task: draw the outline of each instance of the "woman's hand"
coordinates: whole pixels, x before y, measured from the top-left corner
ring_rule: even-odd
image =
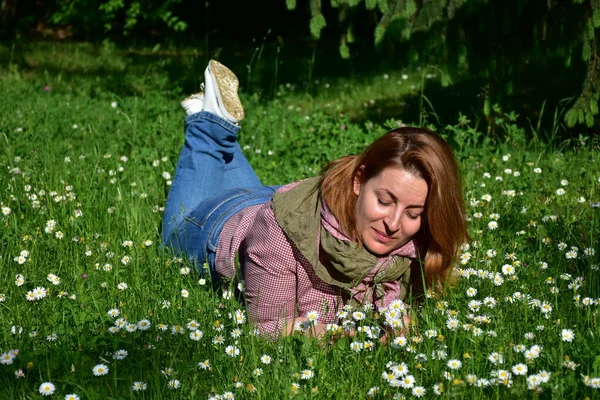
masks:
[[[389,338],[393,339],[400,336],[405,337],[408,335],[410,327],[411,321],[409,314],[403,316],[403,327],[398,329],[387,328],[382,336],[379,340],[380,343],[383,344],[387,343]]]
[[[287,319],[281,332],[281,336],[288,336],[296,332],[300,332],[305,335],[319,339],[323,339],[327,331],[327,325],[322,323],[313,323],[306,330],[297,331],[296,327],[298,323],[310,323],[309,319],[305,317],[292,317]],[[384,344],[388,343],[388,340],[401,336],[408,336],[411,323],[411,319],[408,314],[403,316],[403,327],[398,329],[387,328],[379,339],[379,343]],[[328,344],[333,345],[338,340],[344,337],[353,338],[356,334],[355,330],[347,331],[343,330],[340,332],[335,332],[329,338]]]
[[[304,317],[291,317],[286,320],[283,328],[281,332],[282,336],[288,336],[296,332],[296,325],[299,323],[306,323],[311,325],[305,330],[299,331],[308,336],[319,338],[322,338],[326,331],[326,324],[320,323],[314,323],[310,322],[308,318]]]
[[[281,332],[282,336],[287,336],[292,334],[295,332],[299,332],[306,336],[318,338],[323,346],[328,344],[333,345],[338,340],[344,337],[352,338],[356,334],[354,330],[347,331],[339,327],[339,331],[333,332],[328,336],[327,324],[319,323],[313,324],[304,330],[296,330],[297,323],[310,323],[309,319],[305,317],[297,317],[293,318],[288,318]]]

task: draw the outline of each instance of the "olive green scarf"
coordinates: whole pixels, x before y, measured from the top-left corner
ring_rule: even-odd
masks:
[[[272,205],[275,218],[283,230],[313,267],[318,277],[327,283],[345,289],[350,289],[361,283],[373,268],[379,262],[379,258],[368,251],[357,243],[337,239],[324,228],[321,223],[321,198],[318,185],[319,177],[305,180],[287,192],[275,192]],[[381,295],[381,283],[394,281],[403,276],[402,283],[408,282],[410,271],[410,259],[398,256],[393,258],[389,266],[375,275],[375,280],[377,295]],[[323,254],[319,257],[319,243]]]

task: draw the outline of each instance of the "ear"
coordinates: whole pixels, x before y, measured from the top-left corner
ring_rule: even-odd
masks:
[[[354,176],[353,183],[353,190],[356,196],[359,196],[363,184],[364,178],[364,172],[365,166],[361,165],[357,171]]]

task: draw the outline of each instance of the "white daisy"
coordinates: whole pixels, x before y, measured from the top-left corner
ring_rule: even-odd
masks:
[[[55,386],[53,383],[49,382],[43,382],[39,387],[39,392],[44,396],[48,396],[52,395],[55,391]]]
[[[231,357],[235,357],[239,355],[240,353],[240,349],[235,346],[230,345],[226,347],[225,351],[227,355]]]
[[[307,369],[300,371],[300,379],[304,380],[308,380],[314,377],[314,372],[311,370]]]
[[[147,383],[141,381],[137,381],[133,383],[132,388],[135,391],[142,391],[147,389]]]
[[[98,365],[94,366],[92,371],[95,376],[102,376],[108,374],[109,370],[108,366],[107,366],[104,364],[96,364]]]
[[[141,320],[137,323],[137,329],[144,331],[150,329],[151,325],[151,323],[149,320],[145,319]]]
[[[189,335],[190,339],[191,339],[195,341],[199,341],[203,336],[203,332],[197,329],[193,330],[192,330]]]
[[[118,317],[120,314],[120,310],[116,308],[112,308],[114,309],[111,309],[107,312],[108,316],[113,317]]]
[[[574,340],[575,336],[575,335],[572,330],[568,329],[563,329],[561,334],[562,338],[562,341],[568,342],[572,342]]]
[[[267,365],[270,364],[271,360],[272,360],[270,356],[265,354],[263,354],[260,359],[262,363]]]
[[[113,354],[113,358],[117,360],[122,360],[126,358],[128,354],[129,353],[125,350],[122,349],[118,350]]]
[[[168,381],[168,387],[171,389],[176,389],[180,388],[181,384],[179,380],[175,379]]]
[[[447,362],[448,369],[449,368],[453,370],[457,370],[461,368],[462,367],[462,363],[460,360],[456,359],[452,359]]]
[[[524,364],[520,363],[513,366],[512,369],[513,374],[518,375],[526,375],[528,370],[527,366]]]

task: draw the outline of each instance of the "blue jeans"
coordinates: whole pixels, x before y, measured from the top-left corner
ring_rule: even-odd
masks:
[[[219,237],[223,227],[230,217],[246,207],[264,203],[270,200],[278,186],[263,186],[252,168],[242,153],[236,139],[240,128],[211,113],[204,111],[187,116],[185,120],[185,142],[180,154],[164,211],[162,237],[164,244],[173,248],[176,254],[189,257],[204,272],[202,267],[206,263],[213,279],[219,280],[215,270],[215,258]]]

